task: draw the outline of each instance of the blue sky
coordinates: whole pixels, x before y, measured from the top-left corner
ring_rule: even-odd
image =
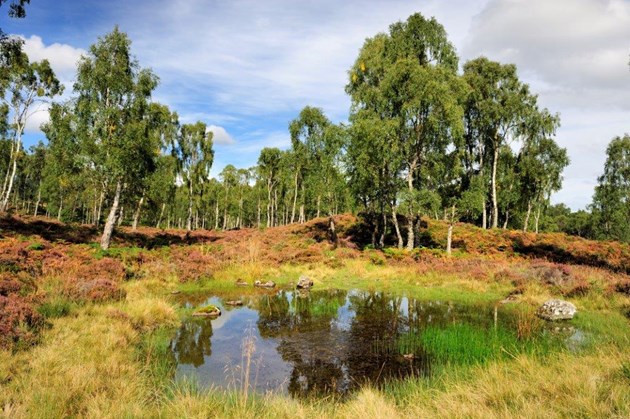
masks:
[[[5,31],[23,36],[31,59],[48,58],[70,93],[76,61],[91,44],[118,24],[132,38],[132,50],[143,67],[151,67],[162,80],[153,98],[179,112],[181,122],[203,121],[215,131],[215,162],[212,173],[216,175],[227,163],[246,168],[255,164],[260,149],[266,146],[289,147],[288,124],[306,104],[321,107],[334,122],[346,121],[350,102],[343,91],[349,69],[365,38],[387,30],[390,24],[416,12],[435,17],[445,27],[463,62],[481,55],[504,62],[516,62],[521,78],[532,86],[543,106],[561,114],[562,124],[556,140],[569,151],[572,162],[565,172],[564,188],[552,198],[556,202],[564,202],[576,210],[588,204],[605,159],[605,148],[612,137],[630,131],[630,72],[627,65],[630,52],[630,0],[436,0],[432,1],[320,0],[246,0],[224,1],[180,0],[95,1],[33,0],[24,20],[7,19],[6,12],[0,13],[0,25]],[[32,117],[26,142],[30,144],[43,137],[36,127],[47,118],[45,110]]]

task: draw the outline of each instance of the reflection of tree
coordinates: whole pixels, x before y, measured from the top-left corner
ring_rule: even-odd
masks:
[[[321,393],[341,392],[345,390],[345,385],[347,381],[344,377],[344,372],[339,364],[320,359],[309,359],[296,363],[289,378],[288,392],[293,396],[305,397],[311,395]]]
[[[176,353],[178,363],[183,364],[191,364],[197,367],[204,363],[204,356],[211,356],[211,337],[213,333],[210,319],[193,319],[183,322],[178,332],[173,345],[174,352]]]
[[[347,354],[347,367],[350,375],[357,382],[365,381],[374,382],[395,378],[401,378],[411,374],[419,374],[423,359],[418,358],[411,360],[405,359],[397,350],[396,341],[400,334],[408,328],[408,319],[401,310],[403,297],[394,297],[378,292],[363,292],[350,297],[351,306],[356,314],[351,323],[350,334],[350,349]],[[419,352],[416,356],[421,357]]]
[[[262,337],[270,337],[281,338],[278,351],[284,360],[294,365],[289,378],[288,390],[290,394],[304,396],[315,393],[326,393],[339,390],[339,385],[344,382],[344,372],[337,351],[342,333],[331,329],[332,320],[336,318],[339,310],[346,302],[346,292],[338,290],[302,293],[281,292],[275,295],[261,298],[257,306],[259,310],[258,328]]]
[[[261,297],[256,304],[256,308],[259,312],[259,318],[257,322],[260,334],[263,338],[287,336],[299,332],[303,333],[312,330],[318,330],[329,325],[330,321],[337,316],[338,309],[344,305],[347,292],[338,290],[305,293],[298,296],[296,293],[281,291],[274,295]]]
[[[283,360],[274,359],[281,368],[288,366],[292,369],[287,378],[289,394],[300,397],[334,393],[342,396],[359,385],[368,382],[375,385],[386,380],[405,378],[410,375],[425,375],[429,373],[429,360],[422,346],[422,334],[427,327],[441,327],[463,322],[482,325],[492,319],[487,307],[460,306],[444,302],[418,300],[376,292],[313,291],[299,295],[291,291],[280,291],[272,295],[264,295],[252,300],[248,306],[258,311],[257,327],[261,338],[278,344],[277,350]],[[173,347],[180,363],[199,366],[210,353],[211,322],[203,319],[191,319],[180,328]]]

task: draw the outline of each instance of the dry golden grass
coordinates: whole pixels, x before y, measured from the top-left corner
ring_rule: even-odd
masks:
[[[630,296],[615,291],[611,285],[628,278],[599,268],[544,263],[551,270],[570,271],[569,280],[588,285],[586,294],[568,297],[598,330],[618,336],[602,343],[599,349],[585,354],[562,353],[541,359],[524,355],[479,367],[441,372],[430,380],[402,383],[385,390],[363,389],[346,402],[318,401],[297,401],[279,395],[255,396],[245,400],[239,393],[196,389],[193,385],[157,379],[150,373],[152,362],[161,362],[158,352],[142,354],[143,342],[162,328],[178,325],[178,311],[168,297],[175,288],[195,290],[197,283],[181,284],[178,271],[204,275],[211,271],[211,278],[202,277],[198,284],[231,286],[239,278],[251,283],[259,278],[287,285],[303,274],[313,279],[316,288],[358,288],[410,293],[433,298],[466,298],[498,301],[517,288],[519,304],[532,308],[562,291],[535,275],[538,262],[496,251],[495,234],[506,246],[516,240],[507,233],[483,232],[473,229],[456,230],[466,243],[477,244],[476,252],[492,255],[466,254],[447,259],[439,251],[425,250],[416,253],[368,251],[361,253],[353,249],[335,249],[323,239],[317,221],[307,225],[283,227],[265,232],[254,230],[218,233],[202,232],[193,233],[194,244],[182,243],[138,255],[129,249],[121,249],[118,257],[127,270],[132,270],[134,279],[120,282],[127,295],[123,301],[74,306],[69,315],[51,321],[53,327],[43,333],[42,343],[30,350],[13,353],[0,350],[0,417],[15,418],[97,417],[232,418],[310,418],[485,417],[630,417],[630,356],[619,343],[619,335],[628,332],[627,321],[619,313],[621,307],[630,307]],[[58,296],[63,272],[78,272],[83,264],[95,261],[93,248],[85,245],[52,245],[32,254],[43,260],[44,272],[38,279],[41,290],[50,298]],[[8,240],[3,246],[10,257],[26,245]],[[175,237],[186,239],[182,232],[170,232]],[[523,333],[533,326],[524,320]],[[161,233],[148,231],[146,240]],[[578,242],[582,248],[593,243]]]
[[[32,350],[23,373],[15,376],[8,387],[2,393],[0,399],[5,411],[11,412],[11,417],[60,417],[75,416],[98,417],[116,417],[122,414],[141,415],[146,407],[143,401],[144,385],[140,368],[133,355],[133,349],[139,337],[129,321],[123,318],[109,316],[105,307],[89,307],[72,316],[55,320],[53,328],[45,335],[43,343]]]

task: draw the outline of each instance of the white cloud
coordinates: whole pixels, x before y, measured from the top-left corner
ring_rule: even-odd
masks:
[[[194,92],[226,111],[248,116],[282,112],[298,112],[301,107],[308,105],[320,107],[335,121],[346,119],[350,103],[344,89],[347,79],[347,73],[366,38],[387,30],[389,25],[418,11],[419,5],[407,0],[350,2],[327,0],[314,2],[271,0],[262,2],[250,0],[213,3],[200,0],[163,1],[132,14],[122,25],[134,41],[133,47],[143,64],[153,67],[162,78],[164,85],[178,85],[171,92],[173,102],[179,102],[184,91]],[[437,14],[453,16],[440,6],[442,2],[435,0],[423,3],[426,16]],[[477,10],[481,0],[471,1],[459,0],[452,2],[460,11]],[[453,24],[453,30],[459,38],[465,33],[466,27]],[[459,13],[448,20],[459,24],[465,14]]]
[[[46,45],[40,36],[33,35],[27,38],[23,37],[24,41],[23,51],[28,55],[30,62],[38,62],[47,59],[60,82],[64,85],[64,93],[62,98],[68,98],[70,94],[78,60],[86,52],[82,49],[65,44],[54,43],[50,45]],[[25,128],[26,133],[34,134],[40,132],[40,126],[49,121],[48,103],[39,103],[33,107],[27,120]]]
[[[594,187],[603,169],[607,144],[615,136],[630,131],[630,72],[628,66],[630,51],[630,1],[620,0],[490,0],[480,13],[474,17],[470,32],[462,50],[466,60],[483,55],[495,60],[517,64],[521,79],[530,84],[534,92],[539,94],[539,104],[561,114],[562,124],[557,134],[557,143],[566,148],[572,161],[565,171],[563,189],[553,197],[553,202],[564,202],[574,209],[583,208],[591,202]]]
[[[213,133],[213,140],[214,144],[229,145],[236,143],[233,138],[223,127],[214,125],[209,125],[206,130]]]
[[[548,87],[541,92],[550,106],[563,107],[592,108],[595,103],[598,108],[607,107],[630,110],[630,73],[628,69],[628,58],[630,54],[630,2],[621,0],[491,0],[481,13],[476,16],[464,52],[468,59],[482,54],[498,61],[516,63],[523,79],[534,79]]]
[[[28,133],[36,133],[40,132],[40,126],[44,123],[49,122],[49,105],[46,103],[41,103],[33,107],[30,112],[27,121],[26,119],[25,132]]]
[[[76,67],[81,55],[85,54],[85,50],[65,44],[54,43],[50,45],[45,45],[41,37],[34,35],[24,39],[24,50],[28,56],[30,61],[40,61],[44,59],[48,59],[52,68],[60,80],[65,84],[69,84],[74,79],[76,71]]]

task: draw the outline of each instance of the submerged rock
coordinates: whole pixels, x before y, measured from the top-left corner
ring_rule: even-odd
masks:
[[[273,288],[276,286],[275,282],[271,281],[264,282],[264,283],[258,280],[257,279],[254,283],[255,288],[256,287],[269,288]]]
[[[555,299],[546,301],[538,310],[536,314],[540,317],[546,320],[554,321],[557,320],[565,320],[573,318],[577,311],[576,307],[572,303],[561,300]]]
[[[310,289],[313,285],[313,281],[305,275],[301,275],[298,280],[296,287],[299,289]]]
[[[209,305],[201,308],[192,314],[192,316],[199,317],[217,317],[221,315],[221,310],[217,307],[213,305]]]
[[[226,301],[225,304],[231,306],[242,306],[243,304],[244,303],[240,300],[229,300],[231,301]]]

